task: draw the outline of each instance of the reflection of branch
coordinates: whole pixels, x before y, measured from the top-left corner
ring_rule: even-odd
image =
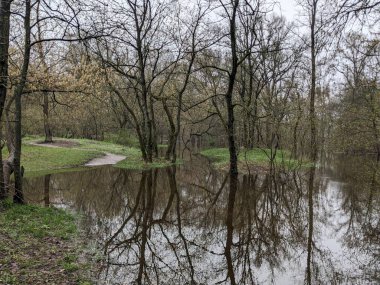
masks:
[[[228,178],[228,174],[226,174],[223,181],[221,186],[217,193],[216,193],[214,201],[213,200],[212,205],[213,207],[216,203],[219,197],[227,182]]]
[[[107,252],[109,246],[113,241],[123,230],[127,224],[134,216],[136,212],[140,202],[140,198],[143,191],[145,187],[145,179],[142,178],[140,182],[140,185],[138,194],[136,198],[135,204],[133,209],[129,215],[125,220],[118,230],[113,234],[109,240],[107,240],[104,246],[104,253],[108,253]]]
[[[190,268],[191,279],[191,283],[194,284],[195,283],[194,276],[195,273],[191,258],[186,240],[182,232],[182,224],[181,217],[180,204],[181,200],[178,191],[176,180],[176,171],[175,167],[168,169],[169,179],[169,183],[173,193],[175,193],[177,200],[176,207],[177,219],[178,233],[182,241],[185,248],[186,255]]]

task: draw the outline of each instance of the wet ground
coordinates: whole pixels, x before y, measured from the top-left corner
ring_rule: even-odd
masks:
[[[109,165],[113,165],[125,159],[126,157],[127,156],[113,154],[111,153],[105,153],[104,156],[90,160],[89,162],[84,165],[87,166],[98,166]]]
[[[239,176],[238,189],[235,194],[229,191],[229,180],[226,173],[214,170],[206,159],[194,155],[192,160],[179,166],[155,170],[133,171],[114,168],[110,166],[90,168],[85,171],[56,174],[26,179],[25,188],[27,199],[32,202],[71,208],[84,214],[86,222],[84,226],[89,238],[104,254],[104,261],[96,277],[100,284],[230,284],[231,274],[238,284],[380,284],[380,164],[371,158],[349,157],[331,159],[317,170],[290,170],[272,169],[266,173],[253,173]],[[232,244],[226,248],[227,237],[232,233]]]

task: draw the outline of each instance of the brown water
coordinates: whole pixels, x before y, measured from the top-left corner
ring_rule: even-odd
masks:
[[[228,284],[225,249],[227,232],[233,232],[233,244],[231,249],[233,273],[238,284],[380,284],[380,164],[368,158],[337,158],[315,172],[294,170],[285,172],[277,169],[267,173],[240,175],[238,189],[235,199],[231,204],[227,175],[212,168],[207,160],[197,157],[181,166],[150,171],[131,171],[108,167],[25,179],[26,197],[32,202],[61,207],[69,207],[85,215],[84,227],[90,239],[106,256],[96,277],[101,284]],[[233,205],[233,227],[226,225],[228,205]]]

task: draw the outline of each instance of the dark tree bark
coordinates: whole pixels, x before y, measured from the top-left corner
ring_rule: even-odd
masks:
[[[25,202],[23,194],[22,183],[23,175],[21,165],[21,142],[22,144],[21,130],[22,126],[21,121],[22,120],[21,99],[26,84],[29,65],[30,60],[31,42],[31,0],[26,0],[25,3],[24,30],[25,30],[24,47],[24,55],[22,67],[19,81],[15,89],[14,95],[15,99],[15,148],[14,167],[15,187],[14,202],[23,204]]]
[[[49,108],[49,96],[47,92],[44,92],[43,95],[43,103],[44,125],[45,139],[45,143],[52,143],[53,141],[53,135],[51,129],[50,123]]]
[[[45,207],[50,207],[50,186],[51,174],[49,174],[44,177],[44,203]]]
[[[174,163],[176,162],[176,148],[181,126],[181,118],[183,103],[183,97],[189,83],[193,65],[196,57],[196,34],[197,28],[199,24],[200,19],[199,17],[194,30],[192,33],[191,51],[191,55],[189,63],[187,69],[184,82],[182,86],[177,95],[177,99],[178,103],[176,115],[176,125],[172,124],[173,120],[169,120],[170,122],[170,128],[171,132],[170,136],[169,143],[166,155],[166,159],[169,160],[171,156],[171,162]],[[169,113],[165,111],[168,116]]]
[[[11,0],[0,0],[0,120],[2,117],[7,93],[8,73],[8,54],[9,46],[10,14]],[[6,198],[6,188],[4,182],[3,168],[3,164],[0,162],[0,199]],[[0,161],[3,161],[2,157],[1,148],[0,151]],[[0,141],[2,138],[2,132],[0,132]]]
[[[311,8],[310,36],[311,44],[311,76],[310,99],[309,113],[310,119],[310,132],[311,130],[310,142],[311,160],[315,163],[317,160],[318,153],[317,148],[317,139],[316,120],[315,107],[316,85],[316,53],[317,55],[316,46],[316,18],[317,12],[318,0],[313,0]]]
[[[176,133],[176,126],[173,119],[172,113],[168,107],[166,99],[163,99],[162,102],[163,107],[168,119],[170,130],[169,136],[168,147],[165,155],[165,159],[169,161],[173,151],[174,142],[177,138]]]
[[[316,167],[312,167],[310,170],[309,174],[308,187],[308,230],[307,249],[307,253],[306,276],[306,283],[307,285],[311,285],[312,283],[312,266],[313,244],[313,240],[314,218],[314,205],[313,200],[314,190],[315,168]]]
[[[234,87],[236,79],[238,64],[238,58],[236,34],[236,20],[239,4],[239,0],[234,0],[232,3],[233,5],[231,13],[229,25],[229,31],[231,55],[231,69],[229,73],[228,88],[225,97],[227,108],[227,131],[229,150],[230,160],[229,173],[230,177],[229,186],[229,195],[226,221],[227,229],[227,237],[226,241],[225,254],[227,262],[227,267],[228,277],[232,285],[238,284],[236,282],[231,251],[233,243],[233,234],[234,230],[233,226],[234,212],[234,208],[238,183],[237,149],[236,148],[235,137],[234,120],[235,120],[233,99]]]

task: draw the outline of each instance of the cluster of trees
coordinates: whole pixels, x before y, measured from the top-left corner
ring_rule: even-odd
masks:
[[[379,39],[376,33],[343,33],[346,23],[362,27],[366,23],[378,23],[379,1],[365,1],[345,0],[339,1],[319,0],[300,1],[301,23],[289,22],[275,13],[273,5],[266,0],[200,1],[164,1],[142,0],[111,1],[33,0],[0,0],[0,115],[2,119],[2,137],[9,152],[0,169],[1,195],[5,195],[11,172],[15,175],[16,201],[22,202],[22,172],[20,162],[22,134],[45,132],[47,142],[51,142],[54,134],[62,136],[80,136],[102,139],[105,133],[128,129],[137,137],[143,160],[151,163],[158,155],[157,144],[166,140],[168,146],[165,159],[175,162],[178,142],[196,137],[215,138],[229,145],[231,156],[231,177],[237,177],[237,155],[239,148],[267,147],[276,150],[280,148],[288,149],[296,156],[308,154],[313,161],[317,160],[318,148],[334,137],[329,146],[339,146],[343,151],[374,150],[380,154],[378,119],[379,101]],[[221,131],[227,135],[220,139]],[[333,72],[341,75],[332,77]],[[330,84],[334,79],[338,84]]]
[[[0,157],[0,197],[6,197],[11,174],[14,173],[15,189],[14,201],[23,203],[22,180],[23,171],[20,162],[22,134],[44,131],[47,142],[52,142],[53,135],[80,136],[101,139],[105,132],[114,132],[121,129],[130,130],[137,138],[142,157],[148,163],[158,157],[158,142],[166,141],[168,145],[165,159],[175,162],[178,141],[198,137],[214,138],[227,144],[230,152],[229,191],[226,219],[227,228],[225,252],[228,268],[227,274],[231,284],[236,284],[231,253],[234,209],[238,175],[237,155],[240,148],[266,147],[271,149],[274,156],[278,148],[289,149],[295,157],[305,155],[316,163],[318,152],[324,145],[344,151],[374,151],[380,154],[379,129],[379,44],[378,31],[345,33],[347,25],[364,27],[378,24],[380,2],[375,0],[313,0],[299,1],[298,7],[301,11],[301,23],[291,23],[276,14],[270,1],[260,0],[178,1],[128,0],[93,1],[81,0],[0,0],[0,107],[2,146],[8,148],[8,158]],[[313,192],[314,174],[311,170],[309,187],[311,197]],[[308,246],[312,246],[312,225],[309,225]]]

